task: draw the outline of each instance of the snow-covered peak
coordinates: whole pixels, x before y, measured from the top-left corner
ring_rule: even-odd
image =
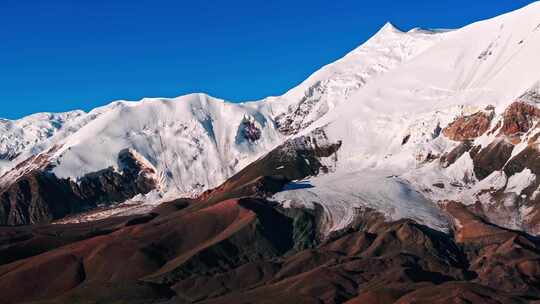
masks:
[[[394,34],[400,34],[404,33],[390,22],[386,22],[382,28],[373,36],[376,37],[377,37]]]
[[[287,92],[283,97],[298,100],[310,86],[317,82],[347,76],[362,75],[367,78],[379,72],[384,72],[393,68],[398,64],[420,53],[442,38],[436,35],[427,35],[424,33],[406,33],[399,30],[390,23],[387,23],[371,38],[366,42],[353,50],[340,59],[323,67],[312,75],[298,86]]]
[[[140,154],[154,166],[160,179],[162,189],[182,195],[193,194],[217,185],[231,175],[281,142],[282,137],[274,128],[272,118],[246,105],[230,103],[202,94],[191,94],[172,99],[158,98],[152,99],[148,98],[138,102],[118,102],[74,133],[56,143],[61,147],[52,156],[54,167],[53,171],[58,177],[76,179],[101,169],[116,166],[119,151],[130,148]]]
[[[395,43],[399,46],[403,46],[405,41],[416,41],[417,37],[439,37],[436,41],[422,48],[424,44],[419,43],[421,51],[411,53],[420,55],[410,56],[390,72],[383,73],[369,81],[349,99],[355,99],[354,104],[343,104],[335,112],[331,118],[320,122],[319,126],[327,123],[332,120],[349,121],[343,117],[359,117],[375,114],[416,114],[463,105],[481,108],[491,104],[497,106],[497,111],[501,112],[539,80],[540,61],[535,59],[540,52],[540,5],[536,3],[517,11],[467,26],[461,29],[432,35],[419,32],[401,34],[407,36],[405,40],[398,39]],[[385,41],[384,45],[377,45],[379,39],[367,41],[366,46],[354,51],[343,59],[363,52],[366,47],[376,45],[376,50],[384,50],[393,40]],[[408,48],[397,47],[400,51],[393,56],[406,55]]]
[[[388,23],[372,38],[337,61],[323,67],[299,85],[280,97],[265,101],[271,108],[273,113],[277,114],[277,121],[281,131],[287,134],[292,134],[307,127],[340,104],[346,103],[350,97],[374,79],[386,74],[417,56],[441,40],[445,39],[446,33],[424,32],[413,32],[407,33],[399,31],[392,25]]]

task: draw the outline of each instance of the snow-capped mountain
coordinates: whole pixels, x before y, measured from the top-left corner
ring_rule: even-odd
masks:
[[[535,176],[538,159],[525,165],[516,157],[527,148],[527,159],[538,154],[538,120],[538,88],[540,61],[533,58],[540,52],[540,3],[534,3],[520,10],[456,30],[443,33],[439,41],[408,61],[370,81],[348,98],[348,102],[341,104],[300,134],[309,134],[312,129],[323,128],[330,141],[342,140],[343,144],[338,153],[340,160],[334,174],[334,191],[341,194],[348,193],[348,203],[341,203],[329,210],[336,213],[337,227],[343,227],[349,216],[344,216],[343,206],[349,206],[348,215],[356,205],[378,209],[390,202],[393,209],[385,212],[395,219],[412,205],[402,195],[417,190],[433,202],[459,201],[468,204],[480,203],[482,213],[497,224],[512,228],[539,232],[537,207],[539,183]],[[458,133],[467,132],[467,128],[481,128],[480,122],[467,126],[468,120],[488,111],[485,128],[466,140],[444,132],[454,124],[462,125]],[[466,142],[472,148],[466,149],[445,169],[439,160],[458,147],[460,142]],[[313,202],[313,190],[303,189],[281,194],[288,199]],[[393,176],[397,183],[407,185],[405,190],[396,192],[386,185],[388,176]],[[351,185],[345,187],[338,176],[345,176]],[[379,184],[371,181],[378,174],[381,178]],[[516,162],[520,163],[514,171],[508,168]],[[512,123],[523,127],[511,128]],[[356,184],[370,184],[365,188]],[[319,177],[312,180],[317,185]],[[500,192],[513,194],[502,196]],[[323,187],[329,187],[329,183],[325,182]],[[490,165],[497,162],[501,165]]]
[[[371,39],[339,60],[320,69],[299,85],[276,99],[267,102],[280,106],[289,105],[287,110],[281,109],[281,114],[275,117],[281,133],[293,134],[307,127],[337,106],[347,101],[349,97],[371,80],[395,68],[419,54],[423,51],[444,38],[443,32],[414,29],[408,32],[403,32],[396,28],[390,23],[386,23]]]
[[[120,152],[129,149],[137,153],[137,158],[154,170],[155,189],[145,196],[136,199],[156,204],[164,197],[191,196],[218,185],[234,173],[281,142],[283,137],[276,129],[272,118],[263,111],[247,105],[229,103],[203,94],[193,94],[173,99],[146,99],[139,102],[116,102],[85,114],[77,112],[77,116],[61,125],[47,137],[43,136],[26,150],[6,164],[6,173],[0,178],[3,188],[18,187],[20,179],[36,171],[49,173],[62,180],[69,180],[80,185],[81,181],[97,175],[101,179],[110,179],[102,174],[123,173],[122,165],[119,161]],[[110,189],[99,199],[104,203],[121,202],[109,196],[116,190]],[[7,199],[7,206],[20,205],[15,199]],[[20,137],[27,138],[34,134],[22,132]],[[41,151],[37,157],[29,158],[35,151]],[[61,116],[74,116],[72,112]],[[82,189],[76,190],[81,193],[88,192]],[[125,186],[114,182],[116,187]],[[13,208],[7,214],[17,209]]]
[[[502,226],[540,233],[540,211],[535,207],[540,199],[538,157],[540,59],[540,3],[534,3],[520,10],[456,30],[435,31],[416,29],[404,33],[388,23],[371,39],[339,60],[322,68],[298,86],[279,97],[269,97],[263,100],[236,104],[201,94],[193,94],[171,99],[145,99],[138,102],[119,101],[86,113],[78,111],[61,114],[39,114],[16,121],[2,121],[1,150],[3,175],[0,180],[3,190],[14,194],[3,199],[4,222],[15,209],[18,220],[31,222],[22,215],[43,201],[38,187],[33,190],[34,197],[26,201],[15,194],[23,188],[20,182],[30,173],[40,172],[71,183],[69,187],[84,200],[96,197],[95,186],[91,192],[84,186],[89,184],[107,188],[98,197],[104,203],[122,202],[112,194],[117,187],[123,189],[122,200],[140,194],[131,200],[153,203],[180,196],[192,197],[218,186],[250,164],[284,144],[302,138],[317,145],[340,145],[332,157],[317,157],[329,170],[300,182],[309,187],[298,187],[293,183],[272,197],[285,206],[323,207],[326,215],[325,233],[342,229],[352,223],[359,209],[377,210],[390,219],[411,218],[436,229],[447,230],[451,224],[442,210],[449,201],[462,202]],[[127,148],[137,164],[135,172],[151,172],[144,187],[131,187],[121,177],[125,171],[119,157]],[[149,184],[156,185],[151,191],[142,191]]]

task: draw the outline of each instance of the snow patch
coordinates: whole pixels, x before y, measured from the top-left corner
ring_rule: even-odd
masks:
[[[514,193],[519,195],[528,187],[536,181],[536,175],[529,169],[527,168],[522,171],[513,175],[508,179],[508,183],[505,190],[505,193]]]

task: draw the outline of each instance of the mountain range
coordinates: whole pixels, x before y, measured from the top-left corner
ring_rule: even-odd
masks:
[[[41,113],[15,120],[0,120],[0,244],[0,303],[455,303],[540,303],[540,57],[540,1],[516,11],[454,30],[413,29],[405,33],[387,22],[372,38],[337,61],[325,66],[283,95],[236,104],[200,93],[172,98],[147,98],[140,101],[117,101],[89,112]]]

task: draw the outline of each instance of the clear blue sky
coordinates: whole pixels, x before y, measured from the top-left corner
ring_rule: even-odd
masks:
[[[299,0],[203,1],[161,0],[0,0],[0,117],[17,118],[35,112],[80,109],[88,110],[116,99],[138,100],[143,97],[172,97],[192,92],[206,92],[214,96],[235,101],[254,100],[270,95],[278,95],[300,82],[321,66],[337,59],[366,40],[388,20],[404,31],[417,26],[429,28],[455,28],[525,6],[534,1],[512,0],[397,1],[393,0],[364,1],[354,0]]]

